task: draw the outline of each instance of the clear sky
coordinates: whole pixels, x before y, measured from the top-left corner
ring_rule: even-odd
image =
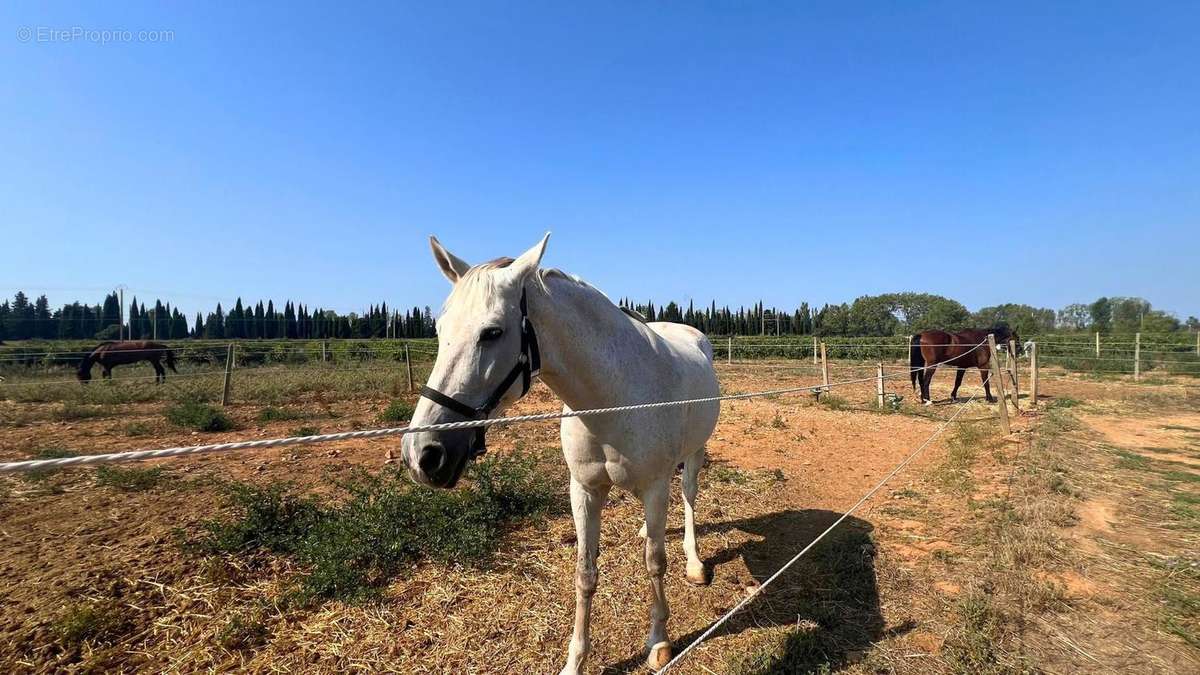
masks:
[[[0,293],[48,291],[54,304],[78,297],[98,302],[105,288],[124,282],[144,301],[159,293],[190,311],[234,298],[291,298],[348,312],[372,302],[438,306],[448,289],[431,262],[425,237],[435,232],[450,249],[471,262],[520,253],[547,230],[554,232],[545,262],[583,276],[612,296],[782,305],[850,301],[859,295],[904,290],[945,293],[972,308],[1011,301],[1055,308],[1104,295],[1139,295],[1182,317],[1200,312],[1200,6],[1195,3],[783,3],[731,2],[480,3],[144,3],[3,3],[0,19]],[[131,39],[101,44],[96,35],[70,36],[73,29],[131,31]],[[139,31],[172,31],[170,39],[143,39]]]

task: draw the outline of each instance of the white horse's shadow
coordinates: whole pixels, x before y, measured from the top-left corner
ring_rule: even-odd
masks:
[[[886,630],[880,608],[874,561],[875,550],[869,536],[873,528],[869,522],[850,517],[709,638],[738,634],[748,629],[782,625],[797,626],[778,655],[777,672],[814,672],[826,665],[835,672],[860,660],[880,639],[910,631],[915,625],[907,623]],[[719,581],[730,573],[722,574],[722,566],[740,558],[756,581],[764,582],[803,547],[842,515],[831,511],[811,509],[782,511],[748,519],[698,525],[697,536],[738,530],[756,537],[708,558],[704,563]],[[644,672],[644,653],[640,651],[604,668],[605,673]],[[675,639],[680,648],[697,638],[707,625]]]

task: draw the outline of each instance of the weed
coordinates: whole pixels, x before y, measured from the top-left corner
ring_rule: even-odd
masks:
[[[158,467],[150,468],[133,467],[129,468],[124,468],[113,466],[102,466],[97,469],[96,476],[96,481],[98,485],[110,487],[123,492],[131,492],[146,491],[158,485],[165,477],[163,469]]]
[[[244,554],[259,550],[292,556],[306,568],[290,598],[303,604],[329,598],[364,599],[375,597],[384,585],[422,558],[448,563],[480,563],[497,549],[506,523],[544,513],[555,501],[551,481],[535,459],[524,454],[486,459],[474,465],[468,475],[471,487],[457,490],[434,490],[414,485],[401,471],[391,468],[376,477],[360,472],[338,485],[343,498],[336,502],[295,495],[291,486],[278,483],[263,487],[235,483],[227,487],[233,517],[204,523],[200,539],[190,544],[202,552]]]
[[[293,437],[311,436],[318,435],[320,431],[319,427],[305,425],[292,430],[289,435]]]
[[[73,421],[93,418],[105,416],[107,414],[100,406],[80,405],[69,401],[63,403],[61,407],[53,413],[53,418],[60,421]]]
[[[51,624],[60,644],[67,647],[76,647],[86,643],[101,643],[110,641],[128,629],[130,622],[127,614],[123,607],[113,601],[95,603],[87,602],[68,606]]]
[[[124,426],[123,432],[126,436],[133,437],[147,436],[152,434],[153,430],[150,424],[145,422],[131,422]]]
[[[399,422],[411,420],[414,410],[414,406],[406,400],[397,398],[392,400],[387,407],[379,414],[378,419],[381,422]]]
[[[818,401],[830,410],[839,411],[848,410],[852,407],[849,401],[842,397],[830,394],[823,394]]]
[[[220,410],[210,405],[194,401],[188,401],[171,406],[165,411],[165,416],[172,424],[202,432],[215,432],[228,431],[235,428],[233,421]]]
[[[70,457],[76,456],[79,453],[59,447],[42,448],[31,455],[31,459],[52,459]],[[45,481],[52,476],[58,473],[61,469],[53,468],[42,468],[28,471],[23,474],[23,478],[27,481],[33,483],[40,483]]]
[[[223,648],[232,651],[255,649],[265,644],[269,636],[269,629],[261,613],[256,611],[236,614],[230,618],[217,634],[217,641]]]
[[[779,429],[787,429],[787,423],[783,419],[777,411],[772,420],[770,424],[772,428]]]
[[[302,419],[307,416],[300,411],[292,409],[272,406],[266,406],[260,410],[257,419],[261,422],[286,421]]]

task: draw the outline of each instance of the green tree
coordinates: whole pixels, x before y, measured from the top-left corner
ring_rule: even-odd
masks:
[[[1112,304],[1107,297],[1101,297],[1089,305],[1089,312],[1091,319],[1091,325],[1094,331],[1101,332],[1109,332],[1112,327]]]

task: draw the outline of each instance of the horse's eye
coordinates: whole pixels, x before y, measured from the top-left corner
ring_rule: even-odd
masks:
[[[483,330],[480,335],[480,341],[486,342],[489,341],[493,341],[499,338],[503,335],[503,329],[498,327],[490,327]]]

